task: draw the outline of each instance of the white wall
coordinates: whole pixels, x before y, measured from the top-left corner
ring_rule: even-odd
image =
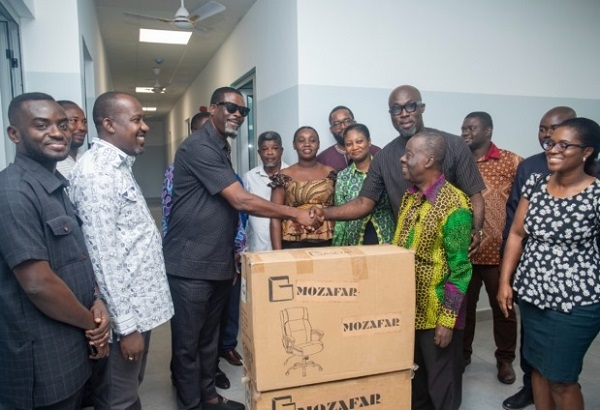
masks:
[[[475,2],[471,0],[414,2],[387,0],[367,3],[361,0],[310,0],[294,1],[258,0],[168,117],[167,129],[170,143],[166,157],[171,159],[178,144],[186,133],[184,120],[196,111],[199,105],[206,105],[213,89],[231,83],[251,69],[256,67],[257,133],[270,129],[280,132],[285,139],[285,161],[295,162],[295,154],[291,148],[291,135],[301,125],[312,125],[319,131],[323,149],[335,142],[328,129],[327,115],[333,106],[344,104],[354,110],[357,119],[369,126],[376,144],[383,146],[396,136],[387,112],[387,99],[391,90],[398,85],[411,84],[419,88],[427,105],[424,116],[426,125],[457,134],[465,114],[477,110],[489,111],[495,122],[494,142],[527,157],[539,151],[536,135],[540,117],[555,105],[570,105],[581,115],[600,121],[600,81],[596,73],[600,63],[600,55],[594,51],[600,43],[600,25],[594,23],[600,15],[600,2],[589,0],[566,2],[559,0],[545,0],[493,2]]]
[[[21,45],[25,92],[38,91],[45,92],[58,99],[69,99],[81,104],[83,100],[83,58],[82,47],[84,41],[90,51],[94,64],[97,95],[111,88],[110,74],[96,18],[95,4],[87,0],[28,0],[28,6],[33,18],[21,18],[20,23]]]
[[[87,102],[93,101],[96,96],[112,87],[112,82],[102,40],[96,18],[96,11],[94,2],[87,0],[10,0],[9,10],[19,26],[21,45],[21,64],[23,75],[24,92],[45,92],[57,99],[67,99],[83,105],[85,95],[84,90],[84,65],[83,48],[85,44],[90,53],[94,70],[93,76],[96,88],[88,91]],[[91,121],[91,134],[96,135]],[[0,0],[4,5],[7,0]]]
[[[488,110],[495,122],[495,141],[502,146],[527,156],[539,151],[536,136],[540,116],[552,106],[565,104],[573,106],[579,114],[600,121],[600,80],[598,74],[600,55],[596,50],[600,40],[600,2],[592,0],[548,0],[490,2],[430,0],[426,2],[388,1],[367,2],[356,0],[305,0],[298,2],[300,121],[315,125],[321,135],[322,147],[334,142],[328,131],[327,114],[334,105],[344,104],[355,110],[356,118],[369,126],[378,143],[384,144],[395,136],[387,111],[387,97],[393,88],[402,84],[411,84],[421,89],[427,108],[424,118],[426,125],[457,133],[465,115],[473,110]]]
[[[257,113],[257,125],[259,132],[269,127],[280,130],[285,127],[293,127],[297,124],[298,106],[297,92],[287,93],[290,88],[295,88],[298,82],[297,32],[296,21],[296,1],[259,0],[249,11],[203,71],[190,87],[182,99],[170,113],[167,122],[167,136],[169,143],[167,155],[168,161],[172,161],[176,148],[187,134],[185,119],[196,113],[200,105],[208,105],[213,91],[218,87],[230,85],[252,69],[256,67],[256,100],[259,107]]]

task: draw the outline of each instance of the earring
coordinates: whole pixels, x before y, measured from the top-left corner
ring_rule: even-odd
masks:
[[[585,157],[583,157],[583,162],[585,162],[587,158]]]

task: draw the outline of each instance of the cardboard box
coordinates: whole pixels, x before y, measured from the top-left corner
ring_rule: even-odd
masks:
[[[244,352],[244,363],[257,391],[261,392],[403,370],[413,368],[415,297],[414,252],[393,245],[313,248],[243,254],[240,328]]]
[[[255,390],[250,379],[246,385],[246,410],[346,410],[363,408],[371,410],[411,410],[411,370],[404,371],[377,375],[347,380],[260,393]]]

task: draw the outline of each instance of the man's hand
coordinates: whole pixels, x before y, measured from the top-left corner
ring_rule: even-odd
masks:
[[[121,352],[126,361],[135,361],[140,360],[142,356],[145,348],[144,344],[144,340],[140,332],[136,331],[126,336],[121,336],[120,343]]]
[[[318,217],[315,217],[315,213],[314,213],[313,209],[318,209],[314,207],[306,210],[298,209],[299,213],[295,221],[306,227],[306,230],[313,231],[319,228],[322,224]],[[318,210],[322,213],[322,210]]]
[[[500,282],[497,296],[497,300],[500,308],[506,319],[509,315],[509,311],[513,309],[513,291],[510,284]]]
[[[453,334],[453,330],[441,325],[437,325],[435,329],[434,344],[441,348],[445,348],[450,342],[452,338]]]
[[[309,209],[309,214],[311,218],[315,218],[315,216],[320,223],[322,225],[325,219],[324,218],[324,213],[322,208],[316,207],[314,206]]]
[[[482,238],[481,230],[476,230],[478,231],[473,231],[471,235],[472,241],[469,247],[469,259],[473,259],[477,252],[481,243],[481,236]]]
[[[109,314],[103,300],[95,300],[90,310],[94,318],[95,328],[86,331],[85,334],[90,344],[96,347],[98,354],[89,356],[93,359],[98,359],[104,357],[108,354],[108,343],[110,336],[110,323]]]

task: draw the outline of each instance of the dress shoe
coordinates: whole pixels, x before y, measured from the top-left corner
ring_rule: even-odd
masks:
[[[231,365],[236,366],[241,366],[242,364],[242,358],[240,354],[234,349],[230,349],[232,350],[226,350],[221,353],[221,357],[225,358]]]
[[[245,410],[244,404],[231,400],[229,400],[221,396],[217,396],[217,403],[203,402],[202,405],[203,410]]]
[[[229,389],[230,387],[230,381],[226,375],[221,369],[217,367],[217,370],[215,374],[215,384],[217,388],[222,389]]]
[[[506,399],[502,404],[503,408],[507,410],[516,410],[523,409],[530,405],[534,403],[533,396],[532,387],[523,387],[515,394]]]
[[[504,384],[512,384],[516,381],[516,376],[511,362],[498,362],[497,364],[498,372],[497,376],[499,381]]]

